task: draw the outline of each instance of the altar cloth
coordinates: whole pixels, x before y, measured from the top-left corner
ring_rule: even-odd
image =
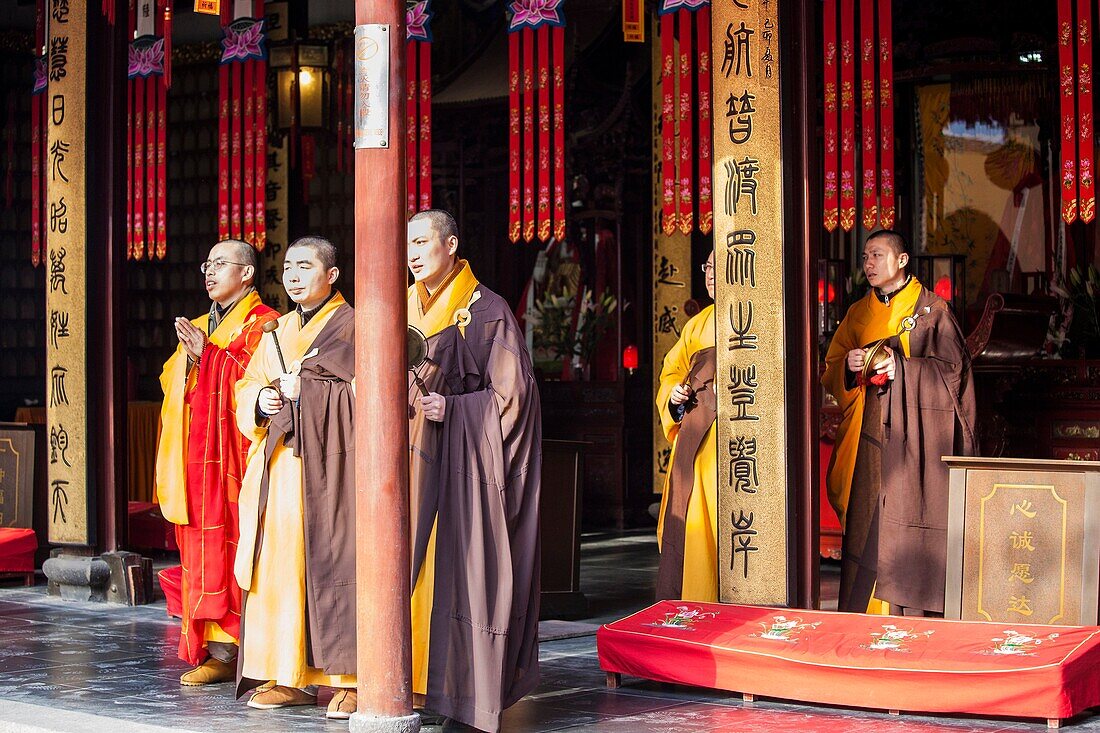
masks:
[[[927,713],[964,713],[993,716],[1063,719],[1100,703],[1100,626],[1055,626],[886,616],[680,601],[662,601],[627,617],[600,627],[597,633],[598,658],[602,670],[657,681],[720,689],[757,696],[852,707]]]

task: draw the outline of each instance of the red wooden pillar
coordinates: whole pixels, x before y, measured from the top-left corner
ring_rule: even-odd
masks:
[[[389,68],[388,93],[388,137],[385,146],[355,149],[355,273],[356,379],[357,643],[358,709],[350,721],[351,733],[416,733],[420,719],[412,712],[411,693],[409,508],[406,324],[405,109],[405,0],[355,0],[355,25],[387,24]],[[372,50],[357,42],[354,50],[357,66],[366,62]],[[357,127],[359,95],[367,91],[356,84]]]

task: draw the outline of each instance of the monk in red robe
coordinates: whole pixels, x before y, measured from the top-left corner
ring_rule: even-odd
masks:
[[[258,269],[256,252],[248,243],[228,239],[215,245],[201,267],[212,304],[210,312],[192,320],[177,317],[174,328],[180,345],[165,364],[160,381],[164,392],[156,470],[157,497],[164,517],[175,525],[182,566],[182,625],[178,657],[196,667],[181,676],[181,684],[193,686],[234,680],[242,596],[233,576],[238,527],[237,500],[250,443],[236,427],[233,385],[241,378],[262,336],[262,325],[277,318],[277,312],[263,304],[253,284]]]

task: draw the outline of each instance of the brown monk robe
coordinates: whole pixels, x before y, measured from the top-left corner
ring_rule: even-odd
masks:
[[[901,354],[896,335],[888,343],[897,355],[895,376],[879,399],[883,437],[879,518],[877,596],[891,603],[892,612],[915,610],[943,614],[945,597],[949,471],[941,458],[948,455],[969,456],[978,453],[975,435],[976,408],[970,357],[961,330],[946,301],[925,288],[918,298],[909,335],[909,354]]]
[[[505,301],[476,281],[466,262],[459,260],[446,282],[430,299],[419,283],[410,289],[410,322],[428,333],[428,362],[419,370],[428,390],[446,397],[444,421],[430,422],[419,407],[420,389],[410,382],[410,461],[413,540],[412,577],[414,589],[413,613],[414,691],[425,695],[424,706],[443,716],[491,733],[499,730],[501,712],[537,686],[540,550],[538,509],[541,465],[541,424],[539,396],[523,335]],[[426,642],[426,685],[421,657]]]
[[[841,583],[838,610],[864,613],[871,595],[891,604],[891,613],[942,613],[944,607],[948,492],[948,472],[941,456],[975,454],[975,406],[969,356],[962,333],[946,302],[912,278],[892,305],[904,308],[904,315],[913,316],[912,329],[889,338],[887,345],[895,355],[895,378],[882,386],[867,385],[857,451],[846,511]],[[890,307],[862,301],[851,309]],[[855,387],[854,376],[847,372],[848,387]]]

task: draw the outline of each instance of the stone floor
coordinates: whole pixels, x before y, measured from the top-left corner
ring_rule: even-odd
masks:
[[[326,721],[320,708],[254,711],[232,698],[230,684],[206,688],[182,688],[177,682],[184,665],[175,658],[179,624],[166,616],[163,603],[137,608],[64,602],[46,595],[42,588],[0,588],[0,731],[61,731],[123,733],[158,733],[164,731],[231,731],[238,733],[346,730],[346,723]],[[912,716],[892,717],[879,712],[802,705],[769,700],[748,703],[722,692],[663,685],[626,677],[621,689],[608,691],[596,660],[595,627],[646,605],[652,596],[657,550],[649,532],[616,536],[586,536],[582,553],[582,587],[590,601],[590,617],[579,623],[544,622],[541,629],[542,682],[538,689],[506,712],[502,728],[510,733],[553,731],[623,733],[650,731],[697,733],[721,732],[770,733],[825,731],[900,733],[1045,730],[1045,722]],[[823,569],[823,598],[836,600],[836,568]],[[1071,722],[1070,730],[1100,731],[1100,717],[1085,715]]]

